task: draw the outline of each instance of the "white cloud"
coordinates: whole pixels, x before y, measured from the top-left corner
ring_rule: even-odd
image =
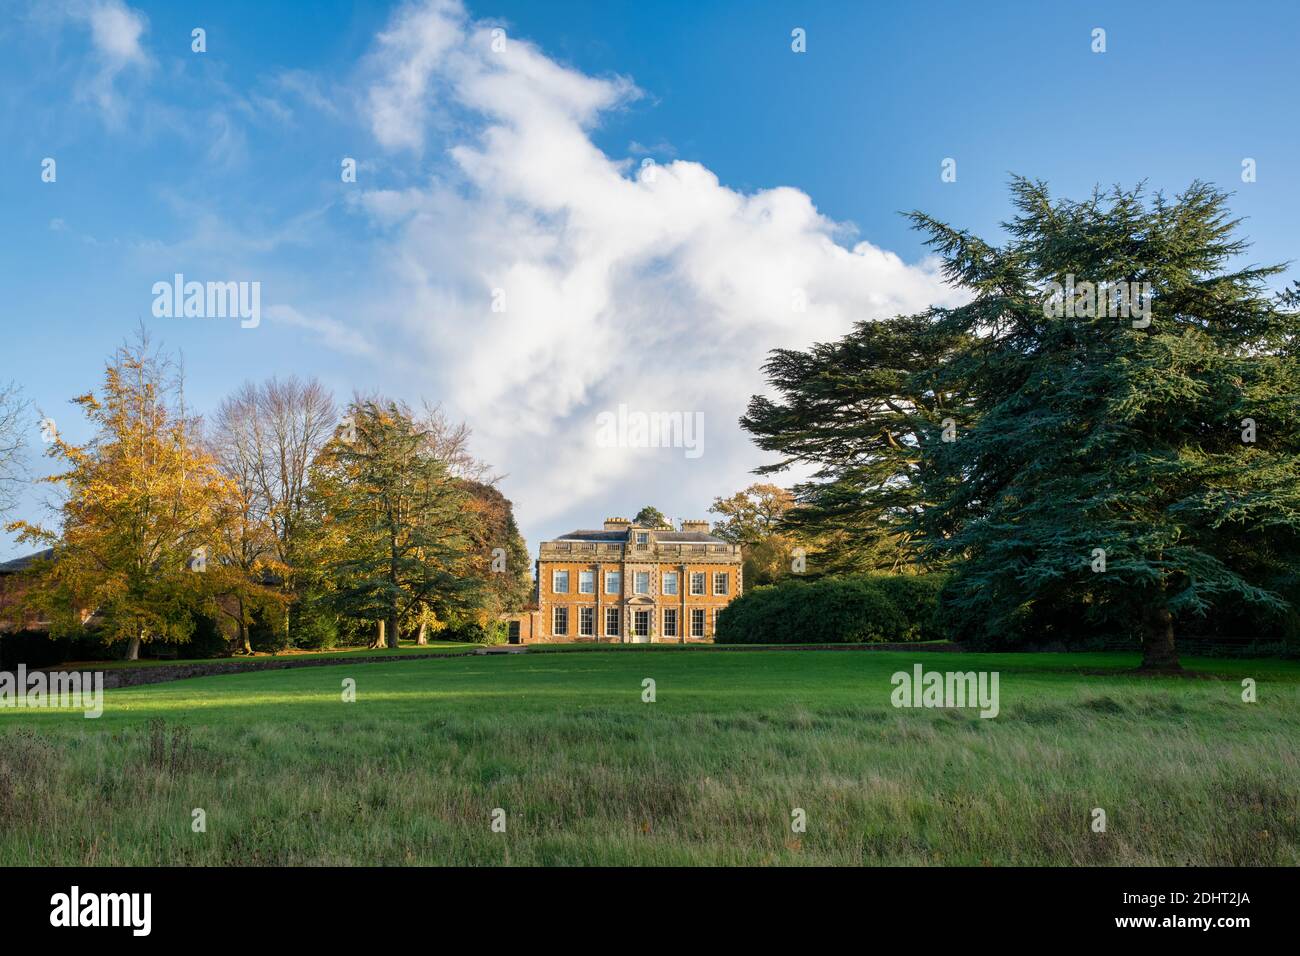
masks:
[[[493,52],[489,25],[473,22],[454,0],[434,0],[396,13],[368,60],[367,120],[381,147],[416,163],[434,141],[441,148],[422,170],[426,184],[402,190],[370,190],[357,204],[385,234],[386,291],[372,311],[396,329],[394,352],[413,366],[436,369],[444,400],[474,426],[481,454],[511,476],[505,485],[528,528],[585,522],[654,502],[668,513],[703,512],[713,497],[742,488],[763,458],[735,423],[753,392],[763,390],[762,364],[768,350],[839,337],[856,321],[957,301],[931,262],[913,266],[866,242],[843,246],[853,231],[821,214],[803,192],[782,186],[745,195],[724,185],[701,163],[678,160],[645,168],[631,158],[607,156],[592,143],[590,129],[639,93],[628,79],[592,77],[557,63],[530,43],[511,35],[503,52]],[[621,404],[648,411],[704,412],[704,455],[691,461],[678,449],[600,449],[596,442],[596,416]],[[505,312],[492,311],[494,289],[504,294]]]
[[[430,108],[429,100],[433,93],[430,84],[438,65],[452,52],[452,45],[462,39],[466,15],[459,3],[452,0],[435,0],[423,5],[409,5],[397,13],[386,31],[378,36],[372,58],[382,77],[369,91],[369,107],[372,130],[380,143],[389,148],[420,149]]]
[[[130,8],[119,0],[100,0],[90,4],[86,15],[90,24],[93,42],[98,52],[108,60],[118,63],[144,63],[147,59],[139,41],[148,23],[143,14]]]
[[[62,12],[67,18],[88,28],[94,53],[95,69],[81,81],[78,95],[95,103],[110,122],[119,122],[124,108],[122,100],[116,89],[116,82],[120,74],[129,69],[144,71],[151,66],[151,61],[141,42],[148,25],[147,16],[119,0],[75,0],[64,5]]]
[[[266,316],[271,322],[306,329],[316,334],[325,345],[337,351],[372,358],[378,354],[371,342],[357,329],[329,316],[308,315],[291,306],[284,304],[273,304],[264,309]]]

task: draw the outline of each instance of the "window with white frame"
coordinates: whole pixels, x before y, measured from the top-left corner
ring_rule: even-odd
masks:
[[[615,571],[611,571],[605,573],[605,593],[615,595],[621,593],[621,572]]]
[[[690,633],[692,637],[705,637],[705,610],[701,608],[695,608],[691,610],[691,629]]]
[[[713,591],[714,595],[727,595],[729,587],[729,576],[727,572],[715,572],[713,578]]]
[[[632,628],[632,632],[633,636],[644,637],[649,635],[650,610],[635,610],[633,615]]]
[[[584,606],[579,608],[579,636],[594,636],[595,632],[595,608],[591,606]]]
[[[673,608],[665,608],[663,611],[663,633],[665,637],[674,637],[678,636],[677,629],[677,609]]]
[[[678,573],[674,571],[672,572],[665,572],[662,577],[662,593],[665,595],[677,595],[678,591]]]
[[[618,608],[606,608],[605,619],[605,636],[610,637],[619,637],[620,613]]]
[[[703,572],[691,572],[690,577],[690,595],[706,595],[706,574]]]
[[[645,549],[648,545],[648,532],[636,532],[636,544],[639,549]]]
[[[568,570],[553,570],[552,592],[559,594],[568,593],[569,589],[569,574]]]
[[[553,609],[553,626],[552,633],[556,636],[567,636],[568,632],[568,608],[565,606],[555,606]]]
[[[579,593],[586,594],[595,594],[595,572],[589,570],[579,571]]]
[[[650,572],[646,571],[636,571],[634,574],[634,593],[639,594],[649,594],[650,590]]]

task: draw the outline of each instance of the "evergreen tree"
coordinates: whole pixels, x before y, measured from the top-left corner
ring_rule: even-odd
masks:
[[[1295,575],[1300,525],[1300,410],[1297,406],[1299,319],[1263,287],[1281,267],[1237,266],[1246,246],[1226,212],[1226,195],[1198,182],[1174,200],[1119,188],[1081,202],[1051,201],[1045,184],[1015,179],[1009,242],[999,248],[916,212],[911,218],[943,258],[946,277],[970,290],[972,302],[936,316],[939,328],[970,342],[940,369],[939,388],[963,389],[972,396],[972,414],[949,437],[925,444],[932,465],[922,479],[929,503],[914,522],[927,555],[959,558],[949,597],[959,615],[986,636],[1081,612],[1107,628],[1139,625],[1145,669],[1177,670],[1174,619],[1205,613],[1217,604],[1240,603],[1279,613],[1288,607],[1274,586]]]
[[[759,472],[776,472],[798,462],[818,467],[812,480],[794,487],[797,503],[782,524],[823,541],[822,570],[863,570],[915,562],[956,572],[944,597],[961,636],[993,643],[1131,633],[1141,641],[1145,668],[1178,670],[1174,624],[1250,608],[1257,620],[1294,611],[1300,584],[1299,286],[1271,296],[1264,283],[1281,268],[1236,265],[1246,248],[1221,192],[1198,182],[1173,200],[1138,189],[1096,192],[1085,202],[1052,201],[1044,184],[1016,179],[1011,187],[1017,214],[1001,247],[915,212],[911,218],[943,259],[946,277],[971,293],[967,305],[858,326],[842,340],[803,351],[775,351],[765,369],[781,400],[754,397],[742,422],[760,446],[783,457]]]
[[[312,489],[318,518],[314,536],[319,584],[325,591],[325,601],[337,612],[356,619],[386,622],[387,646],[396,647],[403,624],[418,624],[427,611],[443,620],[479,607],[485,602],[483,578],[473,573],[473,516],[467,492],[449,475],[445,464],[428,452],[428,437],[405,406],[391,401],[358,398],[350,406],[338,433],[320,452],[313,467]]]
[[[759,474],[775,474],[796,465],[816,466],[812,479],[792,487],[796,505],[781,516],[782,529],[809,546],[808,572],[812,574],[899,570],[918,558],[910,543],[915,532],[911,522],[927,504],[921,479],[929,464],[922,450],[939,434],[945,417],[964,422],[970,413],[964,389],[958,383],[938,388],[936,372],[968,338],[939,326],[935,313],[859,323],[841,341],[816,344],[806,351],[774,350],[764,369],[780,400],[755,395],[740,425],[752,434],[758,447],[781,454],[779,462],[756,469]]]

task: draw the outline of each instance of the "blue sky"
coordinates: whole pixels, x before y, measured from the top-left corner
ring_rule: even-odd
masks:
[[[703,517],[712,498],[744,488],[763,459],[736,426],[766,351],[841,335],[852,321],[954,301],[898,211],[919,208],[966,228],[996,237],[1011,172],[1046,179],[1059,194],[1081,196],[1095,184],[1137,183],[1176,192],[1198,177],[1230,189],[1259,263],[1294,259],[1297,218],[1294,44],[1300,13],[1296,3],[480,3],[175,3],[0,0],[0,319],[4,332],[0,381],[12,380],[73,439],[85,437],[66,400],[98,383],[105,357],[141,321],[185,357],[190,404],[209,411],[241,381],[291,373],[319,378],[344,400],[355,388],[441,402],[476,431],[475,450],[499,469],[529,543],[653,503],[673,517]],[[151,285],[179,272],[199,281],[260,281],[263,321],[249,330],[229,320],[154,318]],[[619,407],[704,415],[704,449],[599,447],[596,416]],[[358,161],[357,183],[341,182],[342,158]],[[207,30],[207,53],[191,52],[193,28]],[[791,51],[792,29],[806,30],[807,52]],[[1256,160],[1257,181],[1241,182],[1242,159]],[[956,182],[940,181],[943,159],[956,159]],[[56,182],[41,182],[44,158],[56,159]],[[33,417],[33,470],[45,468]],[[1091,52],[1095,27],[1106,30],[1106,52]],[[491,49],[492,28],[505,29],[505,49]],[[492,312],[493,290],[502,291],[506,312]],[[0,558],[25,550],[3,539]],[[38,515],[30,494],[19,514]],[[809,305],[791,310],[796,289]]]

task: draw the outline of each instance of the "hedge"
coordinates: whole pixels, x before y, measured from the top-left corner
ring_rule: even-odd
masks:
[[[907,634],[905,641],[927,641],[944,639],[950,637],[939,611],[940,595],[946,583],[946,574],[919,574],[875,575],[866,579],[892,601],[907,622]]]
[[[794,579],[755,589],[737,598],[719,613],[715,642],[726,644],[782,644],[889,643],[909,640],[914,629],[895,603],[877,583],[867,578],[844,577],[806,581]]]

